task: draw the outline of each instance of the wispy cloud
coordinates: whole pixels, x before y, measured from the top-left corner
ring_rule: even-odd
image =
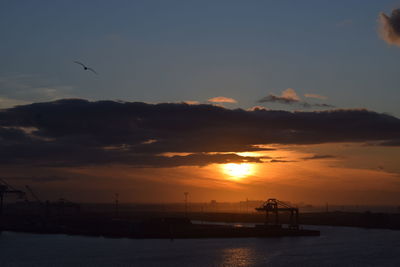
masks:
[[[308,103],[310,102],[302,101],[301,99],[294,89],[290,88],[288,88],[281,93],[281,95],[270,94],[262,99],[258,100],[259,103],[264,103],[268,102],[273,103],[277,103],[291,105],[295,104],[300,106],[304,108],[330,108],[335,107],[329,104],[323,103]],[[309,98],[320,99],[326,99],[326,97],[320,95],[314,94],[305,94],[305,97]]]
[[[190,105],[197,105],[201,103],[198,101],[194,101],[188,100],[190,101],[184,101],[183,103]]]
[[[284,160],[274,159],[269,162],[271,163],[284,163],[295,162],[297,161],[288,160]]]
[[[70,179],[66,177],[56,176],[23,176],[19,177],[19,176],[17,177],[7,177],[7,179],[16,180],[24,180],[33,182],[44,183],[50,182],[65,181]]]
[[[304,102],[300,102],[300,105],[305,108],[314,108],[312,107],[321,108],[334,108],[335,106],[329,104],[323,103],[312,103]]]
[[[227,97],[221,96],[217,97],[215,97],[208,99],[209,102],[216,103],[237,103],[237,101],[235,99]]]
[[[336,158],[335,156],[331,155],[313,155],[313,156],[301,158],[304,160],[312,160],[327,159]]]
[[[380,27],[380,31],[379,31],[381,38],[385,40],[388,44],[400,46],[400,9],[394,9],[391,14],[390,16],[389,16],[384,13],[383,12],[379,14]]]

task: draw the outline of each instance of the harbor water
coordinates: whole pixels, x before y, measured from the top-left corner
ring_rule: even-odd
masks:
[[[400,231],[343,227],[307,226],[307,228],[321,230],[321,236],[315,237],[252,238],[212,239],[179,239],[171,240],[149,239],[114,239],[98,237],[93,237],[58,235],[46,235],[23,233],[3,232],[0,237],[0,266],[192,266],[329,266],[400,266]]]

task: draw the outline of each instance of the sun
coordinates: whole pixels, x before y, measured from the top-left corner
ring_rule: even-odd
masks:
[[[224,173],[230,176],[230,178],[235,179],[240,179],[248,176],[252,174],[253,172],[253,168],[252,164],[246,163],[230,163],[222,165],[222,169]]]

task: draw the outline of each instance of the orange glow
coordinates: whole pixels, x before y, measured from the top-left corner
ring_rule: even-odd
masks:
[[[250,175],[253,174],[254,170],[253,164],[245,163],[235,164],[237,163],[230,163],[222,165],[222,170],[225,174],[229,175],[231,179],[235,179],[236,180],[241,179]]]

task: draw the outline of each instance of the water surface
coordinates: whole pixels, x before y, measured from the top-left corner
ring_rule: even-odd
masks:
[[[0,237],[0,266],[193,266],[318,266],[400,266],[400,231],[338,227],[310,227],[306,228],[319,229],[322,236],[316,237],[251,238],[233,239],[205,239],[169,240],[147,239],[143,240],[131,239],[116,239],[60,235],[45,235],[5,232]]]

